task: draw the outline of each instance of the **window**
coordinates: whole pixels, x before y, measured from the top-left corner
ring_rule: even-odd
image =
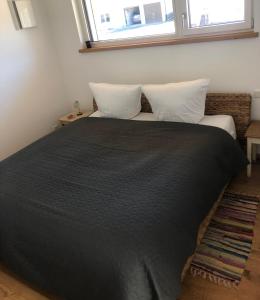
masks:
[[[108,14],[101,14],[101,23],[109,23],[110,21],[110,15]]]
[[[135,44],[140,38],[145,39],[160,37],[182,37],[187,35],[208,33],[215,32],[223,32],[243,30],[252,28],[251,0],[105,0],[71,0],[78,1],[78,7],[81,11],[81,18],[85,20],[81,24],[81,30],[83,26],[84,37],[86,41],[99,42],[112,42],[135,39]]]
[[[175,34],[175,29],[173,15],[173,4],[172,0],[92,0],[84,0],[85,13],[88,20],[93,41],[105,41],[110,40],[132,38],[155,35],[171,34]],[[106,25],[107,21],[104,20],[106,14],[110,16],[109,26]]]
[[[187,0],[187,3],[185,13],[182,15],[183,19],[183,34],[203,33],[216,32],[234,30],[248,29],[252,27],[251,10],[251,1],[245,0]]]

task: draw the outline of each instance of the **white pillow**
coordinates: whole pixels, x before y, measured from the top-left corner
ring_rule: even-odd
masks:
[[[149,101],[152,107],[153,112],[158,120],[163,121],[185,122],[188,123],[197,123],[204,117],[205,109],[205,102],[206,98],[207,90],[210,80],[208,79],[201,79],[197,80],[188,82],[172,83],[157,85],[146,85],[142,86],[142,90],[146,97]]]
[[[114,118],[125,119],[130,119],[136,116],[141,110],[141,85],[119,85],[103,83],[89,83],[90,88],[92,92],[102,117]]]

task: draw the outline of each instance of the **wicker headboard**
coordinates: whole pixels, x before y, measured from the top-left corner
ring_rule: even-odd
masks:
[[[234,119],[236,127],[238,140],[243,144],[245,144],[245,133],[247,129],[251,119],[251,94],[246,94],[236,93],[238,94],[230,93],[210,93],[207,95],[205,115],[213,115],[222,114],[231,115]],[[152,113],[152,109],[149,102],[143,94],[141,99],[142,105],[142,112]],[[97,104],[93,98],[93,103],[94,111],[98,110]]]

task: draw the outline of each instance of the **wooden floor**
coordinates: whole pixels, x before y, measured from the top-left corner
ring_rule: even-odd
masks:
[[[182,289],[182,294],[179,300],[260,300],[260,212],[259,210],[255,232],[255,238],[252,252],[244,275],[241,283],[237,289],[219,286],[201,278],[193,278],[189,275],[187,275],[184,281]],[[0,300],[42,300],[55,299],[53,298],[44,296],[30,288],[26,285],[17,279],[2,267],[0,267]],[[253,166],[253,173],[251,178],[248,180],[245,174],[243,174],[234,180],[228,188],[232,191],[245,192],[254,195],[260,195],[260,164]]]
[[[182,294],[179,300],[260,300],[260,209],[257,216],[257,223],[255,229],[255,237],[252,251],[242,281],[237,289],[220,286],[203,279],[187,275],[184,281],[182,289]],[[228,188],[229,190],[256,195],[260,195],[260,164],[253,166],[252,178],[247,179],[246,174],[243,174],[234,180]]]

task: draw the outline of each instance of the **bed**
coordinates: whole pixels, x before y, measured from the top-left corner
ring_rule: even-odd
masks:
[[[0,259],[11,270],[35,286],[68,300],[76,299],[107,300],[175,300],[180,292],[180,281],[182,272],[187,260],[192,254],[196,246],[198,230],[225,186],[230,179],[246,166],[246,159],[239,145],[225,130],[214,127],[179,123],[106,119],[94,118],[84,118],[45,137],[0,163]],[[243,94],[208,95],[207,113],[232,115],[236,123],[238,140],[243,142],[243,133],[250,120],[250,96]],[[143,112],[147,112],[148,103],[143,99]]]

